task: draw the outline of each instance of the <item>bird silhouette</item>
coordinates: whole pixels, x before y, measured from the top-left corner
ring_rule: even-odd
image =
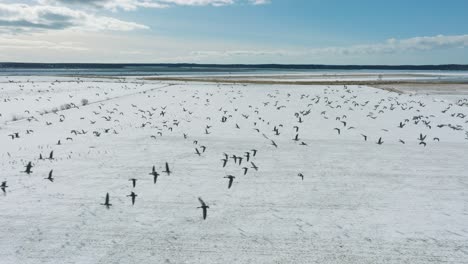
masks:
[[[52,160],[54,159],[53,155],[54,157],[54,151],[51,151],[49,155],[49,159]]]
[[[133,178],[128,180],[133,182],[132,183],[133,188],[137,187],[136,186],[136,183],[137,179]]]
[[[8,186],[7,187],[7,182],[5,181],[3,181],[1,185],[0,186],[0,187],[2,190],[5,195],[6,193],[6,189]]]
[[[232,175],[228,175],[228,176],[223,177],[229,179],[228,189],[230,189],[232,185],[233,181],[235,178],[236,177]]]
[[[425,140],[427,135],[425,135],[423,136],[421,132],[420,135],[418,139],[418,140],[423,141]]]
[[[199,148],[195,148],[195,153],[199,156],[201,156],[201,154],[198,149]]]
[[[276,149],[278,147],[275,141],[271,140],[271,145],[273,145]]]
[[[244,170],[244,175],[246,175],[248,170],[248,168],[246,167],[241,168]]]
[[[32,172],[31,168],[32,170],[32,166],[33,167],[31,162],[29,162],[26,166],[26,170],[24,172],[28,174],[31,174]]]
[[[244,156],[246,157],[246,161],[249,162],[250,158],[250,152],[245,152],[245,155]]]
[[[340,131],[341,132],[339,128],[334,128],[334,130],[337,130],[338,134],[339,135],[340,135]]]
[[[203,201],[201,197],[198,198],[198,199],[201,204],[201,206],[196,208],[200,208],[203,209],[203,219],[205,220],[207,217],[207,210],[209,207],[209,205],[208,207],[204,201]]]
[[[109,209],[112,204],[110,204],[110,200],[109,193],[106,194],[105,203],[101,204],[102,205],[106,206],[107,209]]]
[[[295,138],[292,139],[297,142],[298,140],[299,142],[299,135],[297,134],[296,133]]]
[[[46,179],[52,182],[54,181],[54,179],[52,175],[53,174],[53,170],[52,169],[49,173],[47,178],[43,178]]]
[[[159,174],[157,171],[156,173],[155,166],[153,166],[152,171],[152,172],[148,174],[153,175],[153,180],[154,184],[156,184],[158,176],[159,176]]]
[[[257,150],[255,149],[250,150],[253,152],[253,156],[255,157],[257,153]]]
[[[363,134],[360,135],[363,136],[364,140],[367,141],[367,136]]]
[[[221,159],[223,162],[223,169],[226,165],[228,160],[226,159]]]
[[[137,195],[132,191],[130,195],[127,195],[127,197],[131,197],[132,201],[132,205],[134,205],[135,201],[135,200],[138,195]]]
[[[169,165],[166,161],[165,166],[165,171],[164,172],[169,176],[172,172],[169,167]]]
[[[297,176],[302,178],[302,182],[304,179],[304,175],[301,173],[300,172]]]
[[[382,145],[384,142],[381,137],[380,137],[377,143],[377,144]]]
[[[250,168],[252,168],[256,171],[258,171],[258,167],[252,162],[251,163],[252,167]]]

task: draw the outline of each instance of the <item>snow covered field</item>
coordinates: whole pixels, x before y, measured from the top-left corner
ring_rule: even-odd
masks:
[[[1,77],[0,82],[0,182],[6,181],[5,193],[0,196],[2,234],[0,238],[1,263],[328,263],[468,263],[468,99],[445,99],[429,94],[399,94],[363,86],[318,86],[215,84],[108,79],[37,77]],[[199,196],[208,204],[207,219],[203,219]],[[103,205],[107,192],[110,196],[110,209]],[[32,166],[30,175],[23,171],[30,161]],[[153,165],[158,174],[157,183],[151,174]],[[232,186],[228,190],[228,175],[234,176]],[[137,195],[132,206],[131,191]],[[171,174],[165,173],[167,161]],[[52,180],[47,179],[52,169]]]

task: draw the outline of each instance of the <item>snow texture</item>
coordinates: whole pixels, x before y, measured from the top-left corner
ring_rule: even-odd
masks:
[[[0,181],[6,181],[5,194],[0,196],[1,264],[66,263],[409,263],[468,263],[468,163],[466,159],[468,147],[468,101],[441,99],[433,95],[403,94],[362,86],[243,85],[140,81],[136,79],[102,79],[39,77],[13,77],[0,79]],[[208,205],[207,218],[203,219],[198,196]],[[153,165],[159,175],[156,184],[151,174]],[[23,173],[29,161],[33,165],[31,174]],[[107,192],[110,196],[110,209],[103,205]],[[134,206],[128,196],[132,191],[137,195]],[[228,190],[228,175],[234,176],[232,187]],[[164,173],[166,161],[172,173]],[[46,179],[52,169],[53,182]],[[224,153],[229,156],[223,168]],[[54,159],[47,159],[52,150]],[[135,189],[130,179],[136,179]]]

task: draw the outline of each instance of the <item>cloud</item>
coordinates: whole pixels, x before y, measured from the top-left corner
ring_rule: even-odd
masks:
[[[100,16],[62,6],[39,5],[17,4],[8,4],[0,3],[0,30],[15,31],[27,31],[43,29],[65,29],[69,28],[93,31],[109,30],[116,31],[128,31],[138,29],[147,29],[147,26],[131,22],[123,21],[112,17]]]
[[[253,5],[258,5],[270,3],[270,0],[89,0],[85,1],[77,0],[38,0],[39,3],[53,5],[79,5],[83,6],[101,8],[114,11],[120,10],[129,11],[137,10],[139,8],[166,8],[174,6],[220,6],[233,5],[231,4],[246,2]]]
[[[389,39],[382,43],[355,45],[347,47],[333,47],[313,48],[298,50],[285,49],[279,50],[238,50],[216,51],[196,51],[191,53],[191,55],[198,58],[221,57],[231,57],[268,56],[272,57],[303,56],[323,56],[327,55],[352,56],[377,55],[399,53],[414,51],[428,51],[438,49],[443,49],[464,48],[468,47],[468,35],[454,35],[450,36],[440,35],[435,36],[417,37],[405,39]]]
[[[68,42],[56,42],[40,40],[22,39],[3,36],[0,40],[0,48],[3,49],[26,50],[32,49],[36,49],[43,50],[41,49],[56,50],[62,50],[81,51],[85,51],[89,49],[80,46],[80,43]]]
[[[405,39],[389,39],[383,43],[359,45],[356,45],[348,47],[334,47],[313,49],[309,52],[313,54],[330,53],[340,55],[361,55],[384,54],[388,54],[411,51],[427,51],[437,49],[462,48],[468,47],[468,35],[454,35],[450,36],[440,35],[435,36],[417,37]]]
[[[262,5],[271,3],[271,1],[269,0],[249,0],[250,3],[254,5]]]
[[[38,0],[39,3],[43,5],[52,5],[78,6],[82,6],[96,8],[100,8],[115,11],[119,9],[127,11],[131,11],[140,8],[165,8],[170,6],[165,3],[159,1],[145,0],[89,0],[85,1],[79,0]]]

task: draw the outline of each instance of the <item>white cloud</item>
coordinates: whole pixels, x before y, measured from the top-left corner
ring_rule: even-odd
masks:
[[[468,35],[454,35],[452,36],[438,35],[436,36],[417,37],[405,39],[389,39],[383,43],[359,45],[356,45],[348,47],[334,47],[313,49],[309,52],[313,54],[328,53],[343,55],[362,55],[383,54],[387,54],[410,51],[425,51],[437,49],[460,48],[468,47]]]
[[[80,46],[80,43],[68,42],[65,41],[61,42],[56,42],[41,40],[22,39],[18,38],[10,37],[3,36],[0,40],[0,49],[20,50],[24,50],[35,49],[41,50],[45,49],[52,50],[59,50],[80,51],[84,51],[88,50],[87,48]]]
[[[127,11],[137,10],[139,8],[165,8],[173,6],[222,6],[245,2],[255,5],[258,5],[270,3],[270,0],[89,0],[85,1],[77,0],[36,0],[42,4],[65,5],[78,5],[92,7],[103,8],[109,10],[116,11],[120,9]]]
[[[254,5],[262,5],[271,3],[271,1],[269,0],[249,0],[250,3]]]
[[[454,35],[452,36],[439,35],[435,36],[423,37],[417,37],[405,39],[389,39],[382,43],[355,45],[347,47],[330,47],[295,50],[288,49],[276,50],[238,50],[216,51],[195,51],[190,54],[199,58],[205,58],[219,56],[224,57],[275,56],[296,56],[325,55],[355,56],[370,55],[377,55],[408,52],[411,51],[428,51],[436,49],[441,49],[464,48],[468,47],[468,35]]]
[[[105,30],[120,31],[128,31],[138,29],[146,29],[147,27],[138,23],[123,21],[112,17],[100,16],[82,11],[76,10],[62,6],[37,5],[19,4],[6,4],[0,3],[0,29],[11,31],[26,31],[42,29],[61,29],[72,28],[93,31]]]

